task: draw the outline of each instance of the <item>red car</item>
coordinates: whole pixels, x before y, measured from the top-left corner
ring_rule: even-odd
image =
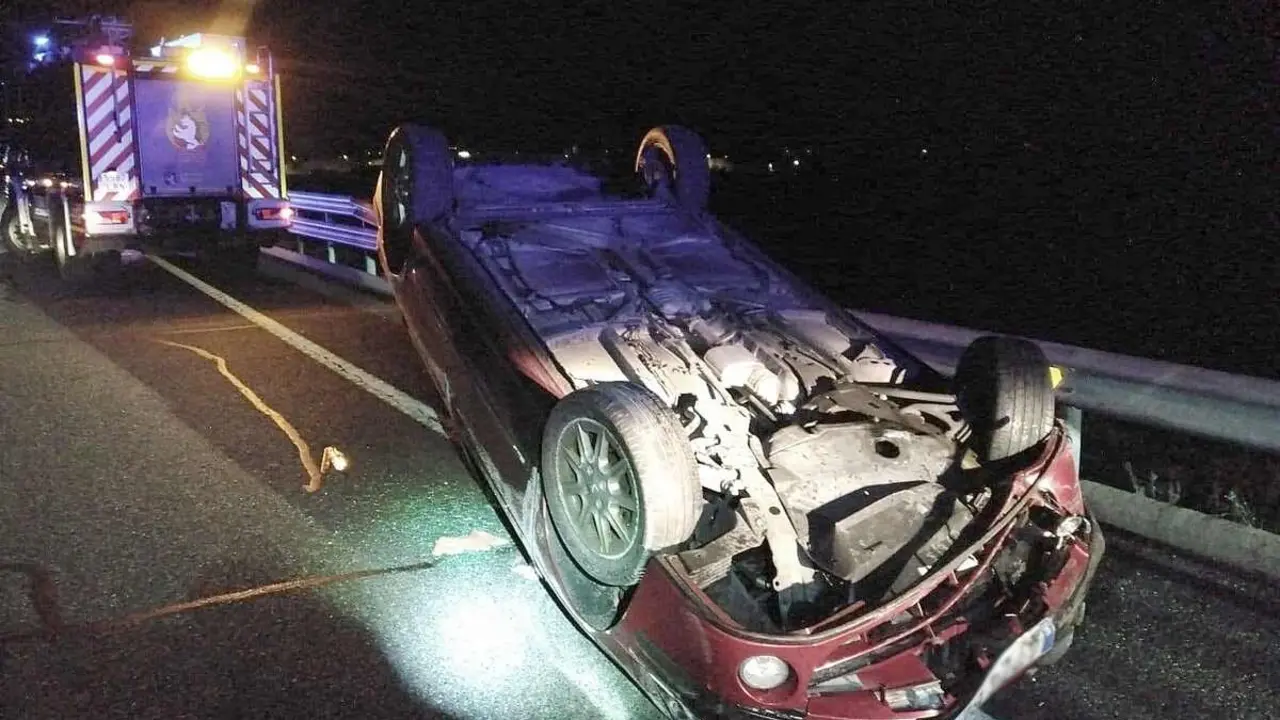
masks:
[[[607,181],[566,164],[458,163],[444,136],[430,129],[406,124],[390,134],[374,201],[380,217],[379,256],[413,340],[441,397],[441,412],[471,469],[487,483],[531,561],[570,617],[672,717],[877,719],[959,717],[1035,665],[1051,663],[1066,651],[1083,616],[1084,596],[1103,552],[1103,539],[1083,504],[1069,431],[1056,414],[1053,373],[1035,344],[1013,338],[983,337],[967,348],[953,378],[941,375],[809,288],[708,213],[709,156],[699,135],[676,126],[653,129],[640,142],[633,193],[610,192]]]

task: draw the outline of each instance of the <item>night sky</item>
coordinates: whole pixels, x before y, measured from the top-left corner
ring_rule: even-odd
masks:
[[[1180,355],[1226,342],[1237,356],[1250,345],[1280,348],[1276,216],[1276,104],[1280,1],[1254,0],[1107,3],[1063,1],[975,2],[583,2],[230,0],[49,3],[6,2],[7,19],[37,20],[51,3],[68,13],[124,6],[143,36],[210,30],[242,31],[274,50],[284,72],[289,145],[297,154],[354,152],[377,146],[394,123],[412,118],[442,127],[458,144],[558,151],[573,144],[629,149],[646,127],[674,120],[706,135],[714,151],[740,160],[775,155],[782,145],[814,148],[839,183],[813,181],[802,189],[743,201],[745,221],[761,229],[769,214],[822,228],[822,235],[794,245],[809,275],[862,303],[940,320],[979,322],[1122,349],[1136,336],[1151,335],[1138,351],[1155,354],[1181,342]],[[1252,369],[1277,374],[1275,360],[1255,360]],[[893,276],[883,283],[873,277],[876,267]],[[1021,310],[1026,297],[1045,308]]]
[[[697,127],[714,142],[750,150],[755,141],[821,143],[864,154],[930,147],[941,154],[997,151],[1029,143],[1050,153],[1061,147],[1143,144],[1154,150],[1190,142],[1195,131],[1218,133],[1263,121],[1270,97],[1277,12],[1261,0],[1168,3],[990,2],[953,3],[881,2],[730,3],[453,1],[165,0],[46,2],[6,1],[7,12],[37,21],[50,5],[65,13],[118,9],[134,21],[143,37],[208,29],[244,32],[275,50],[291,80],[291,124],[298,136],[341,139],[364,132],[379,137],[397,119],[419,116],[452,132],[519,143],[628,138],[654,122],[680,121]],[[1246,126],[1228,131],[1256,137]]]

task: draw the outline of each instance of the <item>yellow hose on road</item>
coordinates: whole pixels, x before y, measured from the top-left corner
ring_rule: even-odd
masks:
[[[331,469],[342,472],[348,467],[347,457],[336,448],[331,446],[324,447],[319,465],[314,459],[309,445],[294,426],[282,415],[271,407],[248,386],[230,371],[227,361],[222,357],[198,347],[166,340],[156,339],[157,343],[187,350],[214,362],[219,372],[258,410],[269,418],[285,433],[296,448],[301,462],[310,482],[303,488],[311,494],[321,489],[324,476]]]

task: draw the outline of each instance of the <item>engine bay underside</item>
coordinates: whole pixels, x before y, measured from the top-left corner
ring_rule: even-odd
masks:
[[[633,215],[617,214],[530,220],[493,219],[461,227],[457,237],[525,319],[577,393],[612,383],[639,386],[650,392],[689,442],[692,486],[701,495],[699,519],[686,539],[648,549],[675,556],[695,586],[746,628],[784,632],[816,623],[858,602],[870,607],[908,591],[951,550],[982,513],[992,491],[973,482],[972,428],[946,380],[810,290],[732,232],[711,220],[678,213]],[[562,178],[567,195],[595,192]]]

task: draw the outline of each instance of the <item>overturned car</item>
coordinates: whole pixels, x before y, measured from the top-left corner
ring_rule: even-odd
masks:
[[[1035,344],[1007,337],[981,337],[965,351],[954,377],[945,377],[807,287],[707,212],[710,180],[705,143],[689,129],[670,126],[649,131],[637,152],[635,193],[613,193],[600,178],[564,164],[455,163],[446,139],[435,130],[406,124],[390,135],[374,200],[380,218],[379,259],[441,400],[441,411],[463,456],[487,485],[541,576],[576,623],[672,717],[919,718],[961,715],[1031,668],[1060,658],[1083,617],[1084,595],[1102,554],[1102,537],[1085,509],[1066,427],[1056,416],[1052,370]]]

